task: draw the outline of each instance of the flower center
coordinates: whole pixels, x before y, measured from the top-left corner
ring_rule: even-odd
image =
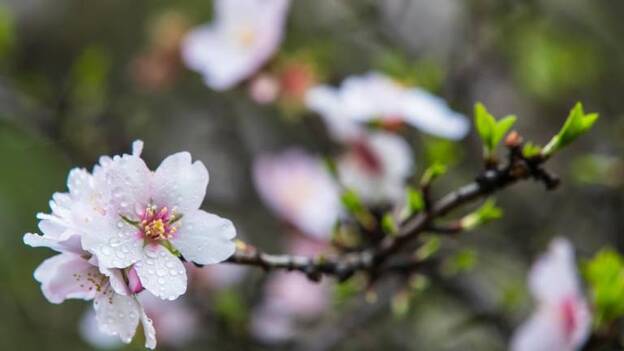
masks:
[[[245,48],[249,48],[254,44],[256,37],[252,27],[248,26],[242,26],[236,30],[236,37],[239,43]]]
[[[140,221],[138,225],[139,229],[144,237],[151,240],[168,240],[176,233],[177,229],[176,222],[182,217],[174,211],[176,210],[170,210],[166,207],[158,209],[156,206],[150,204],[140,216]]]

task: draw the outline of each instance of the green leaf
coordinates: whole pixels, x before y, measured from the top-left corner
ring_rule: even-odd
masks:
[[[467,215],[461,219],[461,227],[466,230],[472,230],[477,227],[484,224],[494,220],[502,217],[503,213],[501,209],[495,205],[495,201],[492,199],[488,199],[481,207],[472,213]]]
[[[441,242],[438,237],[432,236],[427,239],[417,250],[414,255],[418,260],[423,261],[431,257],[438,252],[441,246]]]
[[[590,287],[594,310],[594,322],[598,328],[623,316],[624,316],[624,258],[613,249],[603,249],[584,265],[583,270],[584,275]]]
[[[446,173],[447,169],[447,168],[444,164],[438,163],[434,163],[434,164],[428,167],[425,171],[421,179],[421,184],[423,185],[427,185],[440,176]]]
[[[343,204],[348,211],[353,214],[363,211],[365,208],[360,198],[356,192],[349,190],[343,192],[341,199]]]
[[[496,120],[494,116],[490,114],[482,103],[477,103],[475,106],[475,124],[479,135],[484,145],[485,152],[487,157],[490,157],[500,142],[515,123],[517,118],[512,115],[507,116],[498,121]]]
[[[554,136],[551,140],[544,148],[542,154],[547,157],[569,144],[577,138],[588,131],[598,119],[598,114],[596,113],[585,114],[582,104],[579,101],[570,112],[563,126],[557,135]]]
[[[530,142],[527,142],[524,146],[522,152],[523,156],[526,158],[531,158],[541,154],[542,150],[540,146]]]
[[[475,124],[479,135],[486,149],[492,150],[491,140],[494,133],[495,126],[496,122],[493,116],[490,114],[482,103],[478,102],[475,106],[474,115],[475,113]]]
[[[407,187],[407,202],[410,214],[416,213],[422,211],[425,205],[423,196],[421,192],[411,187]]]
[[[445,274],[450,276],[454,275],[471,270],[475,266],[477,262],[477,252],[473,249],[467,248],[459,251],[454,255],[444,262],[442,269]]]
[[[394,235],[399,232],[398,231],[398,227],[394,218],[391,213],[387,213],[382,217],[381,226],[382,224],[382,229],[386,234],[390,235]]]
[[[515,123],[517,119],[515,115],[510,115],[505,117],[498,121],[496,125],[494,134],[493,143],[494,147],[500,142]]]

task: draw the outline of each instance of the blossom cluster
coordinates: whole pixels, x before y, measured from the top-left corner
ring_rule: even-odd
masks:
[[[46,260],[36,270],[33,277],[40,282],[45,297],[52,303],[60,303],[67,299],[93,300],[96,320],[100,330],[106,334],[118,336],[124,342],[130,342],[140,321],[145,333],[145,346],[152,349],[157,345],[153,323],[137,295],[141,293],[165,300],[175,300],[187,291],[187,271],[183,261],[191,261],[200,264],[211,264],[223,261],[235,252],[235,228],[230,221],[200,209],[209,179],[206,167],[199,161],[193,162],[189,153],[183,152],[168,156],[154,172],[150,170],[141,157],[143,142],[135,141],[131,154],[101,158],[91,173],[84,169],[73,169],[68,176],[68,193],[55,193],[50,203],[51,213],[38,215],[41,235],[29,233],[24,236],[24,243],[34,247],[48,247],[60,253]]]
[[[320,116],[332,139],[341,148],[329,167],[321,156],[296,148],[260,155],[254,160],[252,177],[260,198],[288,226],[287,247],[292,254],[315,255],[332,250],[331,241],[337,224],[347,217],[341,197],[349,190],[368,207],[400,210],[405,202],[406,187],[416,168],[412,148],[397,131],[398,127],[409,126],[436,137],[457,140],[464,138],[470,129],[469,119],[454,110],[441,98],[417,86],[409,86],[381,72],[373,71],[346,77],[338,87],[318,82],[311,69],[302,65],[290,66],[278,77],[266,69],[284,37],[290,0],[215,0],[213,21],[192,30],[182,37],[181,56],[187,67],[199,73],[207,86],[218,91],[229,90],[249,80],[251,98],[260,103],[274,102],[280,93],[295,98],[303,108]],[[189,277],[201,275],[188,262],[205,265],[222,262],[234,253],[236,230],[230,221],[200,209],[209,180],[207,168],[184,151],[167,157],[154,172],[149,169],[141,157],[143,142],[135,141],[131,154],[101,158],[91,172],[84,169],[72,169],[67,180],[68,193],[55,193],[50,203],[51,213],[38,215],[40,234],[27,233],[23,242],[34,247],[48,247],[60,253],[42,262],[34,274],[46,298],[54,304],[69,299],[93,300],[94,311],[87,316],[85,325],[96,324],[100,331],[130,343],[140,322],[145,333],[145,347],[156,347],[156,324],[163,326],[171,319],[179,321],[162,332],[170,340],[183,339],[196,324],[189,309],[178,298],[187,291]],[[546,254],[537,261],[529,276],[529,287],[538,304],[536,312],[515,334],[511,343],[511,351],[546,350],[572,351],[579,348],[588,338],[591,316],[577,277],[571,245],[565,239],[556,239]],[[265,342],[283,341],[293,336],[298,321],[316,318],[329,304],[331,283],[313,283],[301,275],[278,273],[268,278],[264,294],[250,321],[252,333]],[[88,327],[87,338],[96,339]]]

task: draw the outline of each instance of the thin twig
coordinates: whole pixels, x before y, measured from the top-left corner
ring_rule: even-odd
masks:
[[[433,222],[452,211],[477,200],[485,197],[523,180],[533,179],[544,184],[548,190],[558,186],[558,180],[541,167],[547,159],[539,157],[527,159],[520,152],[520,145],[508,145],[509,157],[506,165],[484,170],[474,181],[450,193],[431,205],[429,209],[413,216],[400,225],[397,235],[387,237],[374,247],[352,252],[330,256],[320,255],[312,257],[285,255],[273,255],[261,252],[250,246],[245,245],[226,261],[228,263],[260,267],[266,270],[281,269],[302,272],[315,281],[326,275],[334,276],[341,281],[346,280],[358,271],[366,271],[374,277],[387,270],[404,271],[409,267],[418,267],[418,262],[407,262],[405,267],[399,265],[385,266],[386,261],[425,231],[443,234],[462,232],[462,228],[456,225],[444,227]]]

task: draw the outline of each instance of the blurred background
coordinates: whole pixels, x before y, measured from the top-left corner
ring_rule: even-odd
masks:
[[[549,162],[549,168],[561,176],[563,185],[552,193],[529,181],[497,196],[504,213],[503,219],[441,244],[456,255],[445,280],[438,282],[415,282],[417,293],[389,288],[378,292],[378,304],[367,300],[356,283],[335,284],[327,280],[322,310],[280,338],[279,323],[260,312],[270,277],[257,269],[198,272],[191,295],[155,320],[162,328],[159,349],[202,350],[377,350],[504,350],[511,328],[526,316],[531,306],[525,285],[526,269],[553,236],[562,235],[572,239],[582,260],[606,245],[624,250],[624,124],[622,98],[624,87],[624,2],[597,0],[478,0],[292,1],[282,45],[264,69],[279,75],[289,89],[272,104],[260,104],[251,99],[247,83],[221,93],[206,87],[197,73],[185,68],[179,56],[180,40],[189,29],[211,20],[213,13],[210,1],[157,1],[1,0],[0,5],[0,306],[0,350],[142,349],[141,336],[127,347],[89,335],[89,303],[75,300],[56,306],[46,301],[31,273],[52,251],[24,246],[22,234],[37,231],[35,213],[47,211],[52,192],[66,191],[65,179],[71,167],[92,167],[100,156],[127,152],[133,139],[145,140],[144,156],[153,169],[169,154],[186,149],[207,165],[211,178],[203,208],[233,220],[242,239],[269,252],[287,252],[287,228],[262,202],[252,180],[252,163],[259,155],[295,146],[316,154],[331,155],[335,149],[320,118],[301,105],[302,92],[315,82],[337,84],[350,75],[377,70],[445,98],[453,109],[471,117],[474,103],[481,100],[495,116],[518,115],[517,130],[526,138],[543,144],[557,131],[575,102],[582,101],[586,110],[602,115],[593,131]],[[481,168],[481,144],[474,132],[454,143],[411,130],[401,133],[414,149],[417,175],[436,160],[450,165],[448,174],[434,185],[436,197],[472,180]],[[293,286],[306,297],[305,280]],[[275,327],[258,331],[258,323]]]

